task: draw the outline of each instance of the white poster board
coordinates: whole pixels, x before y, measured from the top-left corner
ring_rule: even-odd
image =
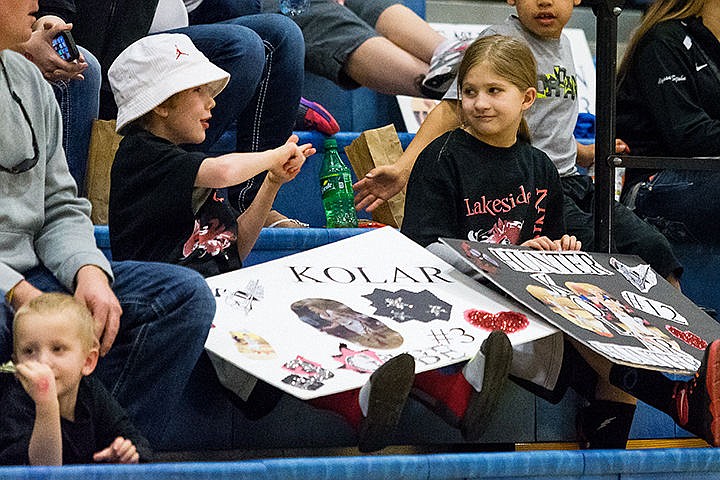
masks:
[[[578,28],[566,28],[562,31],[569,38],[575,63],[579,105],[579,112],[595,114],[595,67],[592,55],[584,31]],[[408,132],[416,133],[420,125],[429,112],[440,101],[400,95],[396,97]],[[447,38],[461,40],[470,40],[475,38],[490,25],[435,23],[429,23],[433,28]]]
[[[477,324],[476,318],[490,319],[502,312],[515,311],[519,320],[508,334],[513,345],[560,333],[525,308],[467,277],[390,227],[386,227],[293,255],[207,279],[217,299],[217,312],[206,344],[222,382],[238,391],[247,373],[301,399],[309,399],[361,387],[374,370],[386,360],[406,351],[415,357],[417,373],[461,362],[473,356],[490,331]]]

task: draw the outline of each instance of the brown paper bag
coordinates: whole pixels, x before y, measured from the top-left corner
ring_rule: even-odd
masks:
[[[87,197],[92,205],[91,218],[94,224],[103,225],[108,224],[108,209],[110,185],[110,173],[114,157],[122,137],[115,132],[116,120],[95,120],[92,127],[88,157],[88,162],[86,178],[86,187]]]
[[[365,131],[349,145],[344,149],[358,179],[363,178],[367,172],[377,166],[390,165],[394,164],[403,153],[402,147],[394,125],[390,125]],[[404,210],[405,194],[404,189],[372,212],[373,220],[398,228],[401,226]]]

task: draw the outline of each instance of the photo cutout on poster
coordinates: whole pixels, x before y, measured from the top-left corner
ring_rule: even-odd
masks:
[[[497,245],[466,240],[442,238],[443,242],[475,269],[504,291],[566,333],[615,363],[680,374],[692,374],[699,367],[704,349],[710,341],[720,337],[720,325],[658,275],[637,256],[567,251],[540,251],[512,245]]]
[[[324,298],[305,298],[292,303],[290,307],[300,320],[321,332],[355,344],[370,348],[385,349],[394,349],[400,347],[403,342],[402,336],[377,319],[354,310],[341,302]]]

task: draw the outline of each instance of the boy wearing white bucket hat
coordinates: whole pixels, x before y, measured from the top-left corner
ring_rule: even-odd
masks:
[[[238,268],[253,246],[280,186],[296,177],[306,157],[316,152],[310,144],[297,146],[298,137],[292,135],[283,146],[262,152],[227,154],[210,158],[203,152],[187,152],[181,145],[202,143],[217,96],[229,81],[229,74],[213,64],[195,47],[190,38],[182,34],[159,34],[142,38],[126,48],[111,65],[107,75],[118,107],[117,130],[125,135],[116,154],[111,174],[109,225],[114,258],[155,261],[182,264],[210,276]],[[240,215],[231,208],[220,189],[241,183],[266,170],[268,174],[250,207]]]
[[[237,269],[252,247],[281,185],[295,177],[306,157],[316,153],[310,144],[296,145],[298,138],[293,134],[282,147],[262,152],[229,154],[210,159],[200,152],[188,152],[180,145],[203,142],[215,96],[222,90],[230,75],[214,65],[183,34],[159,34],[142,38],[123,51],[109,68],[108,76],[118,107],[117,130],[125,135],[116,154],[111,174],[109,221],[113,257],[138,260],[147,260],[182,264],[210,276]],[[338,412],[359,431],[359,446],[362,451],[378,450],[386,445],[397,424],[414,378],[414,360],[409,354],[402,354],[386,362],[375,371],[362,393],[354,391],[328,397],[329,402],[319,402],[317,406]],[[266,169],[268,173],[250,208],[239,216],[232,210],[220,188],[239,183]],[[264,399],[258,394],[255,401],[269,403],[277,399]]]

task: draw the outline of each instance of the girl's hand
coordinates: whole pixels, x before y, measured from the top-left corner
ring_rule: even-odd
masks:
[[[538,250],[544,250],[553,251],[558,249],[558,246],[551,240],[548,237],[542,236],[527,241],[521,244],[521,246],[526,246]]]
[[[571,236],[566,234],[561,237],[561,239],[553,241],[556,245],[558,250],[565,251],[577,251],[581,250],[582,245],[581,241],[577,240],[575,236]]]
[[[54,374],[51,369],[46,365],[32,360],[16,364],[16,375],[25,390],[37,405],[44,405],[58,401],[57,396],[57,392]]]
[[[139,455],[136,448],[130,440],[119,436],[112,442],[110,446],[94,454],[92,459],[96,462],[115,463],[129,464],[134,463],[139,463]]]

